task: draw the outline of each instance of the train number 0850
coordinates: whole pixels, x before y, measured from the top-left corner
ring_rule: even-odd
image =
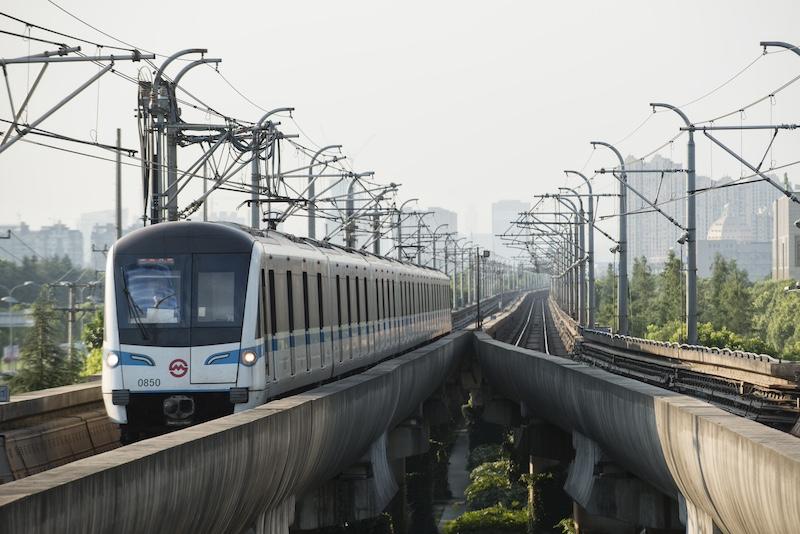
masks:
[[[138,379],[137,383],[139,387],[156,387],[160,386],[160,379],[156,378],[146,378],[142,379]]]

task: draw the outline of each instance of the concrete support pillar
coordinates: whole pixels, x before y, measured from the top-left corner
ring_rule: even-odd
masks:
[[[706,512],[693,504],[691,501],[685,499],[681,496],[679,499],[681,521],[686,525],[685,534],[717,534],[721,531],[715,527],[712,517]]]
[[[573,443],[576,453],[575,458],[571,464],[564,489],[579,506],[585,525],[594,524],[597,532],[618,533],[640,532],[642,528],[664,531],[678,531],[682,530],[677,501],[664,494],[646,482],[636,477],[610,460],[595,442],[576,432],[573,436]],[[593,530],[586,528],[582,532],[589,532]],[[606,519],[614,520],[610,524]]]
[[[295,513],[295,498],[292,496],[276,507],[265,511],[260,514],[256,520],[255,524],[247,531],[247,534],[289,534],[289,527],[293,524],[293,520]]]
[[[358,462],[349,467],[336,477],[318,488],[305,494],[297,503],[295,526],[301,530],[316,529],[343,524],[347,521],[356,521],[375,517],[384,511],[399,490],[395,475],[396,462],[390,463],[388,456],[389,437],[384,433],[371,446],[367,454]]]

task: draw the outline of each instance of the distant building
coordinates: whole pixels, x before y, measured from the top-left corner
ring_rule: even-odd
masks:
[[[772,238],[772,203],[782,194],[768,184],[761,182],[732,187],[722,187],[735,181],[728,176],[716,181],[704,176],[696,176],[696,234],[698,238],[698,275],[705,276],[705,266],[700,260],[708,255],[699,242],[709,240],[717,242],[707,245],[727,258],[736,259],[739,266],[747,270],[751,279],[758,279],[769,274],[764,271],[765,260],[769,258],[769,242]],[[657,270],[664,264],[669,250],[673,249],[680,255],[680,245],[676,244],[683,231],[651,208],[648,204],[629,191],[628,195],[628,257],[631,264],[634,258],[644,256]],[[677,169],[681,164],[657,155],[645,162],[629,158],[626,164],[628,183],[635,189],[682,225],[686,225],[686,176],[684,172],[672,173],[636,172],[642,170]],[[740,255],[736,256],[736,247],[727,245],[723,241],[738,242]],[[715,258],[712,252],[708,265]]]
[[[761,280],[770,276],[771,266],[771,241],[756,239],[760,236],[758,230],[746,222],[746,217],[742,216],[741,212],[732,209],[732,204],[726,204],[723,208],[721,216],[710,225],[705,240],[697,240],[697,265],[699,277],[710,277],[713,262],[718,254],[728,260],[735,260],[739,268],[746,271],[751,281]]]
[[[517,255],[517,250],[507,246],[499,235],[506,233],[512,227],[512,223],[520,218],[520,213],[525,212],[529,209],[529,204],[515,200],[502,200],[492,204],[492,232],[490,248],[496,255],[507,258],[511,258]]]
[[[774,238],[772,240],[772,279],[778,280],[795,279],[800,279],[800,230],[794,224],[800,217],[800,206],[793,202],[788,197],[781,197],[773,203]]]
[[[458,229],[458,217],[457,213],[440,207],[432,207],[427,210],[433,212],[429,219],[430,220],[429,225],[432,230],[443,224],[447,224],[447,227],[442,229],[441,232],[457,233]]]
[[[59,222],[50,226],[44,226],[39,231],[34,231],[22,221],[19,226],[6,226],[0,227],[0,232],[11,231],[11,239],[0,241],[0,259],[20,264],[25,257],[50,258],[61,258],[65,256],[69,258],[73,265],[80,267],[84,265],[83,237],[80,231],[68,227]]]
[[[77,227],[84,237],[83,249],[84,259],[80,264],[92,265],[95,255],[92,251],[92,246],[93,242],[97,246],[90,238],[94,228],[97,225],[115,224],[115,210],[101,210],[99,211],[82,213],[78,220]],[[129,213],[128,209],[122,209],[122,222],[123,228],[131,222],[129,218]],[[141,221],[138,225],[141,226]]]
[[[758,241],[712,240],[697,240],[697,268],[699,277],[706,278],[711,275],[713,262],[718,254],[727,260],[735,260],[738,268],[746,270],[749,280],[754,281],[761,280],[769,277],[771,269],[771,243]]]
[[[59,222],[50,226],[45,226],[35,233],[34,242],[41,255],[47,258],[62,257],[67,256],[75,266],[84,266],[83,236],[80,230],[72,229]]]

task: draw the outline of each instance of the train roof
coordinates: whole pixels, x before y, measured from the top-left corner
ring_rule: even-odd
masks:
[[[139,254],[156,255],[168,252],[174,254],[199,253],[251,253],[254,237],[239,229],[228,225],[185,221],[187,222],[166,222],[141,228],[122,237],[114,246],[115,254]]]
[[[427,270],[433,273],[441,273],[438,270],[361,250],[345,247],[328,242],[293,235],[275,230],[256,230],[240,224],[228,222],[209,222],[182,221],[178,222],[166,222],[141,228],[122,237],[114,246],[114,254],[162,254],[168,251],[173,254],[190,253],[250,253],[254,242],[260,242],[266,245],[290,246],[295,245],[294,249],[307,251],[309,256],[321,253],[330,256],[332,261],[340,261],[346,263],[360,263],[359,259],[375,268],[395,268],[402,267],[412,270]]]

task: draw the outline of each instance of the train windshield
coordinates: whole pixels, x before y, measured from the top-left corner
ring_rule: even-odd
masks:
[[[121,342],[135,344],[175,346],[203,345],[238,341],[241,335],[249,260],[248,254],[189,254],[155,257],[121,255],[117,257],[116,285],[118,318]]]
[[[122,285],[122,298],[120,304],[123,310],[127,310],[125,324],[131,326],[142,324],[160,324],[166,326],[187,326],[186,306],[188,299],[185,289],[185,278],[184,273],[188,259],[184,256],[155,258],[132,258],[121,265]]]

